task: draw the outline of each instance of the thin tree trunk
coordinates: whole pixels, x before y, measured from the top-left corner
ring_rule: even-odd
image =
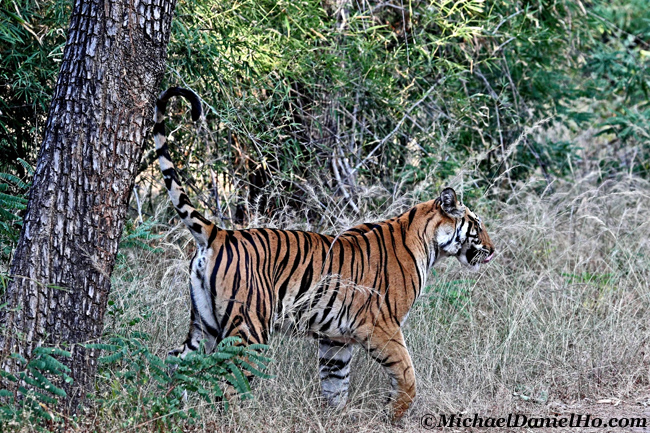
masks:
[[[11,270],[13,279],[6,292],[7,308],[0,310],[0,323],[6,327],[0,338],[2,368],[10,371],[16,367],[6,355],[16,351],[29,359],[34,348],[43,344],[56,344],[74,350],[70,364],[74,383],[67,387],[68,403],[77,404],[91,385],[96,368],[96,354],[76,344],[94,340],[101,335],[112,273],[128,202],[133,186],[154,101],[164,71],[166,52],[175,0],[76,0],[74,7],[62,64],[39,156],[24,225]]]

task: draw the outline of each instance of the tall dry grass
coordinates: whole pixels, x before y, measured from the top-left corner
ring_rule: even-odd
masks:
[[[276,378],[256,381],[253,400],[241,402],[227,412],[204,406],[198,431],[283,431],[417,431],[424,413],[461,413],[506,414],[510,412],[546,413],[581,402],[611,397],[633,402],[647,395],[649,387],[648,350],[650,304],[650,184],[630,175],[602,182],[595,173],[553,184],[553,192],[541,192],[531,184],[515,186],[505,202],[481,200],[467,205],[484,217],[499,255],[478,273],[469,273],[451,258],[437,267],[422,298],[414,306],[404,332],[415,365],[418,388],[416,400],[400,426],[386,423],[382,410],[388,386],[386,374],[358,348],[354,355],[350,402],[341,412],[330,411],[320,401],[317,368],[317,347],[314,341],[276,335],[271,339],[269,355],[274,359],[269,371]],[[115,273],[112,298],[123,312],[109,328],[131,318],[147,316],[138,326],[152,335],[151,346],[161,354],[182,342],[188,327],[189,301],[187,268],[192,241],[183,226],[171,229],[160,244],[163,253],[129,252]],[[108,423],[125,426],[121,413],[104,413]],[[289,227],[288,221],[255,220],[254,224]],[[384,215],[389,216],[404,208],[406,197]]]

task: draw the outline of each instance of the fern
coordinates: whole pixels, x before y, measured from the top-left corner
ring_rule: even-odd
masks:
[[[11,254],[18,241],[22,224],[22,217],[21,212],[26,209],[28,200],[27,196],[31,183],[34,170],[25,160],[18,158],[17,163],[23,166],[27,175],[26,179],[22,179],[12,174],[0,172],[0,262],[7,262],[11,259]]]
[[[266,349],[265,345],[242,346],[240,338],[232,337],[224,339],[211,354],[205,354],[203,343],[198,351],[189,353],[184,359],[171,356],[163,359],[151,352],[145,343],[149,340],[149,336],[141,332],[131,332],[128,336],[112,335],[103,344],[87,344],[87,348],[103,350],[106,354],[99,359],[100,364],[99,377],[109,385],[107,393],[96,399],[105,410],[123,409],[131,413],[136,424],[151,422],[156,429],[178,429],[177,420],[196,421],[199,417],[196,411],[185,403],[186,394],[208,404],[213,404],[221,400],[224,394],[223,386],[228,384],[244,398],[251,398],[250,385],[243,370],[249,371],[252,375],[263,378],[271,377],[263,372],[270,359],[260,353]]]
[[[14,374],[12,374],[0,369],[0,375],[6,383],[13,384],[13,392],[6,389],[0,390],[0,426],[6,426],[8,431],[12,426],[18,429],[22,423],[27,423],[40,431],[45,431],[44,426],[62,421],[61,417],[55,410],[60,400],[66,397],[66,391],[61,387],[61,383],[72,383],[72,378],[68,375],[70,369],[54,357],[71,358],[71,352],[51,347],[37,347],[29,361],[19,354],[10,355],[24,368]]]
[[[149,245],[149,241],[161,238],[163,235],[152,233],[152,232],[156,225],[154,221],[149,220],[145,221],[141,224],[136,224],[131,220],[127,220],[123,232],[120,242],[120,249],[137,248],[153,252],[158,252],[163,251],[159,248],[155,248]]]

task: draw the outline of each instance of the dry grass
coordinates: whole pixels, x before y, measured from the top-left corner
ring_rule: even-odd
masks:
[[[443,263],[429,280],[429,287],[412,311],[404,333],[417,370],[418,392],[416,401],[400,425],[386,423],[382,410],[388,385],[387,377],[362,350],[355,351],[350,400],[344,411],[334,412],[322,406],[319,395],[315,341],[274,335],[269,354],[275,361],[269,366],[274,379],[258,381],[254,387],[255,400],[241,402],[227,413],[205,406],[199,431],[249,432],[332,431],[417,431],[424,413],[475,413],[501,415],[513,412],[539,414],[570,411],[577,412],[599,399],[616,398],[633,404],[649,396],[648,349],[650,313],[650,184],[632,177],[598,183],[594,173],[579,179],[554,185],[555,192],[541,194],[529,185],[519,185],[505,203],[468,203],[485,218],[498,251],[497,259],[478,273],[467,273],[454,259]],[[192,242],[184,228],[177,227],[169,231],[162,245],[164,253],[130,253],[115,274],[113,298],[124,313],[122,320],[148,313],[150,318],[139,325],[153,336],[152,347],[161,354],[180,343],[187,329],[189,305],[187,267]],[[115,427],[106,431],[123,431],[127,427],[115,412]],[[255,221],[261,225],[279,225],[272,221]]]

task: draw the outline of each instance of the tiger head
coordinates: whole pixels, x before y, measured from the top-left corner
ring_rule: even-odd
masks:
[[[468,208],[460,203],[453,188],[446,188],[441,193],[440,197],[436,200],[439,204],[444,217],[443,221],[444,229],[437,231],[436,241],[444,255],[456,257],[460,263],[473,271],[477,271],[481,265],[490,262],[494,256],[495,252],[494,246],[481,219]]]

